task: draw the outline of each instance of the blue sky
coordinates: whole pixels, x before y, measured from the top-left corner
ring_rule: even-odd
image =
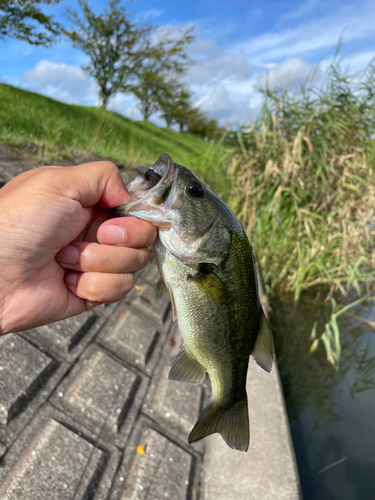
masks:
[[[184,79],[194,93],[194,100],[208,115],[217,118],[222,124],[243,122],[255,116],[261,104],[261,98],[257,88],[268,78],[269,86],[287,86],[294,88],[304,81],[316,62],[320,61],[320,69],[316,78],[321,78],[335,51],[339,38],[344,37],[341,53],[352,70],[357,71],[364,68],[375,56],[375,1],[302,0],[250,2],[245,0],[204,0],[176,1],[135,0],[129,5],[134,17],[162,27],[166,26],[173,29],[195,26],[196,40],[189,49],[190,55],[196,62]],[[63,40],[51,49],[33,47],[23,42],[9,39],[0,43],[0,80],[51,96],[56,99],[71,103],[96,104],[97,87],[94,81],[90,80],[80,67],[88,62],[79,50],[71,48],[68,41]],[[116,95],[109,107],[134,119],[141,119],[135,100],[132,96]],[[64,23],[68,22],[64,16],[65,7],[77,8],[76,0],[61,0],[60,5],[47,7],[49,12],[54,12],[59,20]],[[104,8],[106,2],[99,0],[90,0],[90,6],[99,11]],[[162,123],[155,115],[153,121]]]

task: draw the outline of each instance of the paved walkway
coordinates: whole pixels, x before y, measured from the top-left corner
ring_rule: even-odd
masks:
[[[117,500],[134,499],[219,500],[223,499],[292,500],[300,498],[298,479],[277,368],[269,376],[252,362],[249,372],[248,385],[251,426],[251,446],[247,454],[230,450],[217,434],[190,447],[187,443],[187,437],[209,395],[209,388],[168,381],[167,373],[180,344],[180,334],[171,319],[169,300],[153,301],[153,287],[158,278],[156,266],[150,265],[137,275],[135,288],[125,299],[116,304],[100,307],[76,317],[32,330],[0,337],[0,500]],[[15,148],[0,143],[0,185],[24,170],[38,166]]]

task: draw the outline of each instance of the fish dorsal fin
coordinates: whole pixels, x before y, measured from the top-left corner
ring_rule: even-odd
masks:
[[[199,265],[199,272],[195,275],[188,275],[187,278],[189,280],[193,280],[195,284],[199,287],[202,292],[206,295],[216,304],[221,304],[225,302],[229,294],[229,292],[227,288],[220,278],[210,269],[203,264]]]
[[[204,381],[206,370],[196,359],[186,347],[187,346],[183,343],[180,348],[179,352],[175,359],[168,376],[169,379],[172,380],[184,382],[188,382],[194,384],[198,384]]]
[[[159,300],[166,292],[167,294],[167,289],[165,284],[161,277],[157,282],[154,289],[154,295],[156,300]]]
[[[270,372],[272,367],[273,361],[273,343],[272,334],[269,323],[262,309],[261,308],[259,329],[258,333],[254,348],[253,347],[252,355],[257,364],[266,371]]]

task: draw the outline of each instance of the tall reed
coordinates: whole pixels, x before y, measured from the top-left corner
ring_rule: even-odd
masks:
[[[340,291],[345,297],[352,287],[365,300],[369,300],[368,292],[375,278],[375,89],[374,67],[370,64],[362,73],[353,74],[342,70],[342,61],[335,57],[320,86],[314,86],[312,77],[297,93],[281,89],[263,89],[264,103],[259,116],[249,129],[231,133],[228,139],[238,150],[229,170],[233,181],[232,194],[229,203],[240,218],[249,235],[258,257],[268,292],[293,292],[297,301],[302,291],[317,285],[325,285],[329,291],[327,297],[334,303],[333,292]],[[336,320],[337,312],[333,306],[331,319],[320,336],[313,328],[311,353],[321,341],[326,349],[328,360],[337,370],[341,351],[338,326]]]
[[[320,87],[316,89],[310,80],[296,93],[278,89],[263,89],[264,101],[261,113],[249,130],[230,134],[230,140],[238,145],[238,152],[230,168],[234,184],[230,204],[241,220],[248,232],[259,259],[266,285],[274,291],[292,291],[297,300],[302,291],[316,285],[328,285],[332,291],[339,289],[344,295],[352,285],[359,291],[361,283],[368,283],[374,280],[375,194],[375,141],[375,86],[374,69],[371,65],[359,75],[342,71],[340,60],[334,59]]]

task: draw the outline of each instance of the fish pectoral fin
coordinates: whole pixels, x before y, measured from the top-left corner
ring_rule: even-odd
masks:
[[[156,300],[158,300],[167,292],[172,305],[173,319],[174,322],[177,318],[177,313],[174,299],[173,294],[171,288],[167,283],[166,285],[161,277],[156,284],[154,290],[154,295]]]
[[[167,294],[167,287],[161,277],[157,282],[154,289],[154,295],[156,300],[159,300],[166,292]]]
[[[222,406],[212,400],[204,409],[193,429],[190,434],[188,440],[190,444],[216,432],[220,433],[227,444],[232,448],[241,451],[247,451],[250,439],[248,411],[247,396],[244,399],[228,407]]]
[[[208,296],[211,300],[217,304],[221,304],[226,301],[229,295],[229,292],[227,288],[220,278],[211,270],[202,263],[199,267],[199,272],[195,275],[188,275],[187,278],[189,280],[193,280],[196,285],[200,288],[202,292]]]
[[[260,320],[260,324],[258,333],[254,348],[253,347],[252,355],[257,364],[266,371],[270,372],[272,367],[273,361],[273,341],[271,329],[268,321],[262,309],[261,308]]]
[[[178,319],[177,311],[173,294],[172,290],[169,284],[166,285],[166,286],[170,300],[172,307],[172,314],[173,312],[172,320],[175,321]]]
[[[202,383],[205,377],[206,370],[195,358],[186,347],[186,345],[182,344],[179,352],[175,359],[168,376],[169,379],[172,380],[184,382],[188,382],[193,384],[197,384]]]

